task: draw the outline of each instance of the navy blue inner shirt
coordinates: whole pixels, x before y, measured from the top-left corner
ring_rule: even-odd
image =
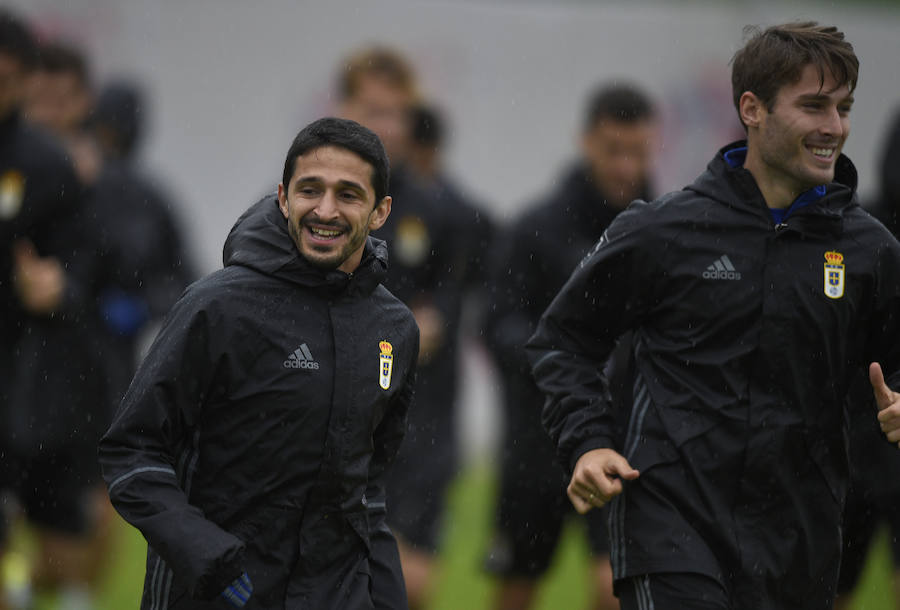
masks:
[[[826,194],[826,185],[819,185],[800,194],[792,203],[788,208],[768,208],[776,225],[783,223],[792,213],[816,201]],[[729,150],[724,155],[724,159],[731,168],[743,167],[747,152],[747,147],[740,147]]]

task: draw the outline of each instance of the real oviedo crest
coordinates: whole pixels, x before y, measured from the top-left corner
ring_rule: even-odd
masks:
[[[379,384],[382,389],[386,390],[390,388],[391,380],[393,355],[392,354],[392,344],[383,339],[379,344],[380,349]]]
[[[841,298],[844,294],[845,276],[845,266],[843,263],[843,255],[835,251],[827,251],[824,256],[826,260],[824,264],[824,294],[830,298],[835,299]]]

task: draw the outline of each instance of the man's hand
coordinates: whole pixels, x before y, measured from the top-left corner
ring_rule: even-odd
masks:
[[[597,449],[586,452],[578,460],[566,493],[578,513],[583,514],[595,507],[601,507],[615,496],[621,493],[623,489],[622,480],[634,480],[641,474],[632,468],[624,457],[612,449]]]
[[[16,290],[23,307],[30,313],[44,315],[49,314],[56,310],[62,301],[65,284],[65,274],[59,261],[53,257],[40,257],[32,243],[24,239],[16,242],[13,247],[14,263],[14,278]]]
[[[873,389],[878,412],[877,416],[882,430],[890,442],[897,443],[900,447],[900,394],[890,389],[885,382],[882,370],[879,363],[873,362],[869,368],[869,376]]]

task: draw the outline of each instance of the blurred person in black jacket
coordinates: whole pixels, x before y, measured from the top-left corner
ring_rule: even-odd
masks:
[[[566,517],[575,514],[566,497],[567,476],[555,457],[555,447],[540,423],[544,397],[534,383],[524,352],[524,344],[533,333],[541,315],[578,264],[599,239],[609,224],[634,198],[649,198],[655,125],[653,104],[647,94],[631,84],[603,84],[589,97],[581,136],[580,159],[571,165],[549,194],[543,197],[498,238],[492,265],[493,297],[488,315],[488,338],[502,378],[505,412],[502,440],[500,492],[496,509],[494,538],[486,566],[502,580],[494,607],[505,609],[530,607],[540,579],[549,567]],[[585,515],[592,557],[592,607],[606,609],[619,607],[613,593],[605,510]],[[629,366],[626,348],[615,364],[622,372]]]
[[[85,192],[86,208],[94,231],[99,267],[94,315],[98,321],[97,352],[103,363],[103,393],[94,398],[103,408],[100,417],[103,428],[109,423],[114,409],[123,396],[136,367],[140,341],[164,315],[193,277],[173,207],[162,190],[139,170],[133,159],[142,134],[142,121],[146,111],[137,86],[119,81],[107,86],[98,96],[94,96],[88,60],[80,49],[70,44],[47,42],[40,46],[38,68],[33,76],[26,105],[26,117],[56,134],[73,160]],[[62,563],[80,574],[87,582],[96,584],[108,557],[113,511],[97,471],[83,483],[95,489],[93,529],[76,558]],[[95,461],[95,447],[90,447],[83,460]]]
[[[126,80],[117,80],[106,84],[99,93],[89,121],[89,128],[102,156],[102,168],[93,189],[93,205],[102,223],[98,223],[102,255],[107,262],[99,308],[108,335],[111,401],[117,405],[134,372],[141,336],[162,319],[196,274],[186,242],[178,205],[156,178],[145,173],[136,159],[136,153],[145,131],[144,124],[148,113],[144,95],[139,86]]]
[[[93,312],[97,266],[91,220],[84,210],[80,184],[63,148],[49,134],[25,122],[19,115],[30,74],[37,61],[37,47],[26,23],[5,10],[0,13],[0,251],[0,346],[0,376],[0,491],[4,504],[0,522],[0,551],[9,524],[8,493],[18,501],[37,533],[37,576],[52,586],[61,585],[76,592],[68,607],[77,608],[82,574],[67,568],[91,524],[84,484],[97,468],[94,450],[103,413],[95,398],[102,392],[102,367],[96,356],[96,327]],[[18,604],[28,604],[28,590],[19,590]]]
[[[388,483],[388,523],[397,535],[410,607],[417,608],[424,604],[429,590],[437,548],[446,489],[457,470],[454,400],[456,386],[455,331],[465,267],[455,264],[463,245],[455,231],[457,211],[441,199],[435,187],[420,178],[410,168],[411,125],[409,112],[420,97],[413,68],[401,54],[390,48],[376,46],[357,50],[342,64],[339,80],[340,114],[363,124],[379,135],[390,158],[393,210],[384,226],[373,234],[388,242],[390,265],[385,285],[411,309],[421,332],[415,403],[410,410],[408,430]]]
[[[894,606],[900,608],[900,458],[895,447],[885,442],[877,421],[870,416],[875,408],[870,386],[865,374],[860,374],[851,390],[849,398],[849,443],[851,470],[851,481],[842,524],[843,547],[835,608],[839,610],[850,608],[851,594],[858,584],[876,533],[883,526],[887,526],[894,569]],[[876,200],[868,208],[896,237],[900,237],[900,172],[897,167],[900,156],[900,109],[894,115],[888,130],[880,160],[880,189]],[[858,405],[872,405],[869,409],[860,409]]]
[[[463,266],[463,285],[467,292],[460,296],[459,306],[463,305],[464,297],[470,296],[481,302],[488,275],[487,257],[492,237],[495,231],[494,223],[486,211],[486,206],[474,200],[458,181],[447,173],[443,156],[447,143],[447,127],[443,115],[436,106],[419,101],[411,110],[411,136],[412,140],[409,157],[411,169],[435,188],[437,198],[445,208],[452,212],[451,217],[457,224],[457,238],[463,241],[455,250],[457,260],[453,266]],[[477,332],[480,315],[476,312],[472,330]],[[477,303],[479,310],[483,303]]]

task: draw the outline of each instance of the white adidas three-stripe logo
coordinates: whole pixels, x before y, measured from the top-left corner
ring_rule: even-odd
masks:
[[[307,345],[304,342],[299,348],[295,349],[293,353],[289,354],[288,359],[284,361],[283,365],[285,368],[317,370],[319,367]]]
[[[727,255],[722,255],[719,259],[715,260],[702,274],[703,279],[732,280],[741,280],[741,273],[737,271]]]

